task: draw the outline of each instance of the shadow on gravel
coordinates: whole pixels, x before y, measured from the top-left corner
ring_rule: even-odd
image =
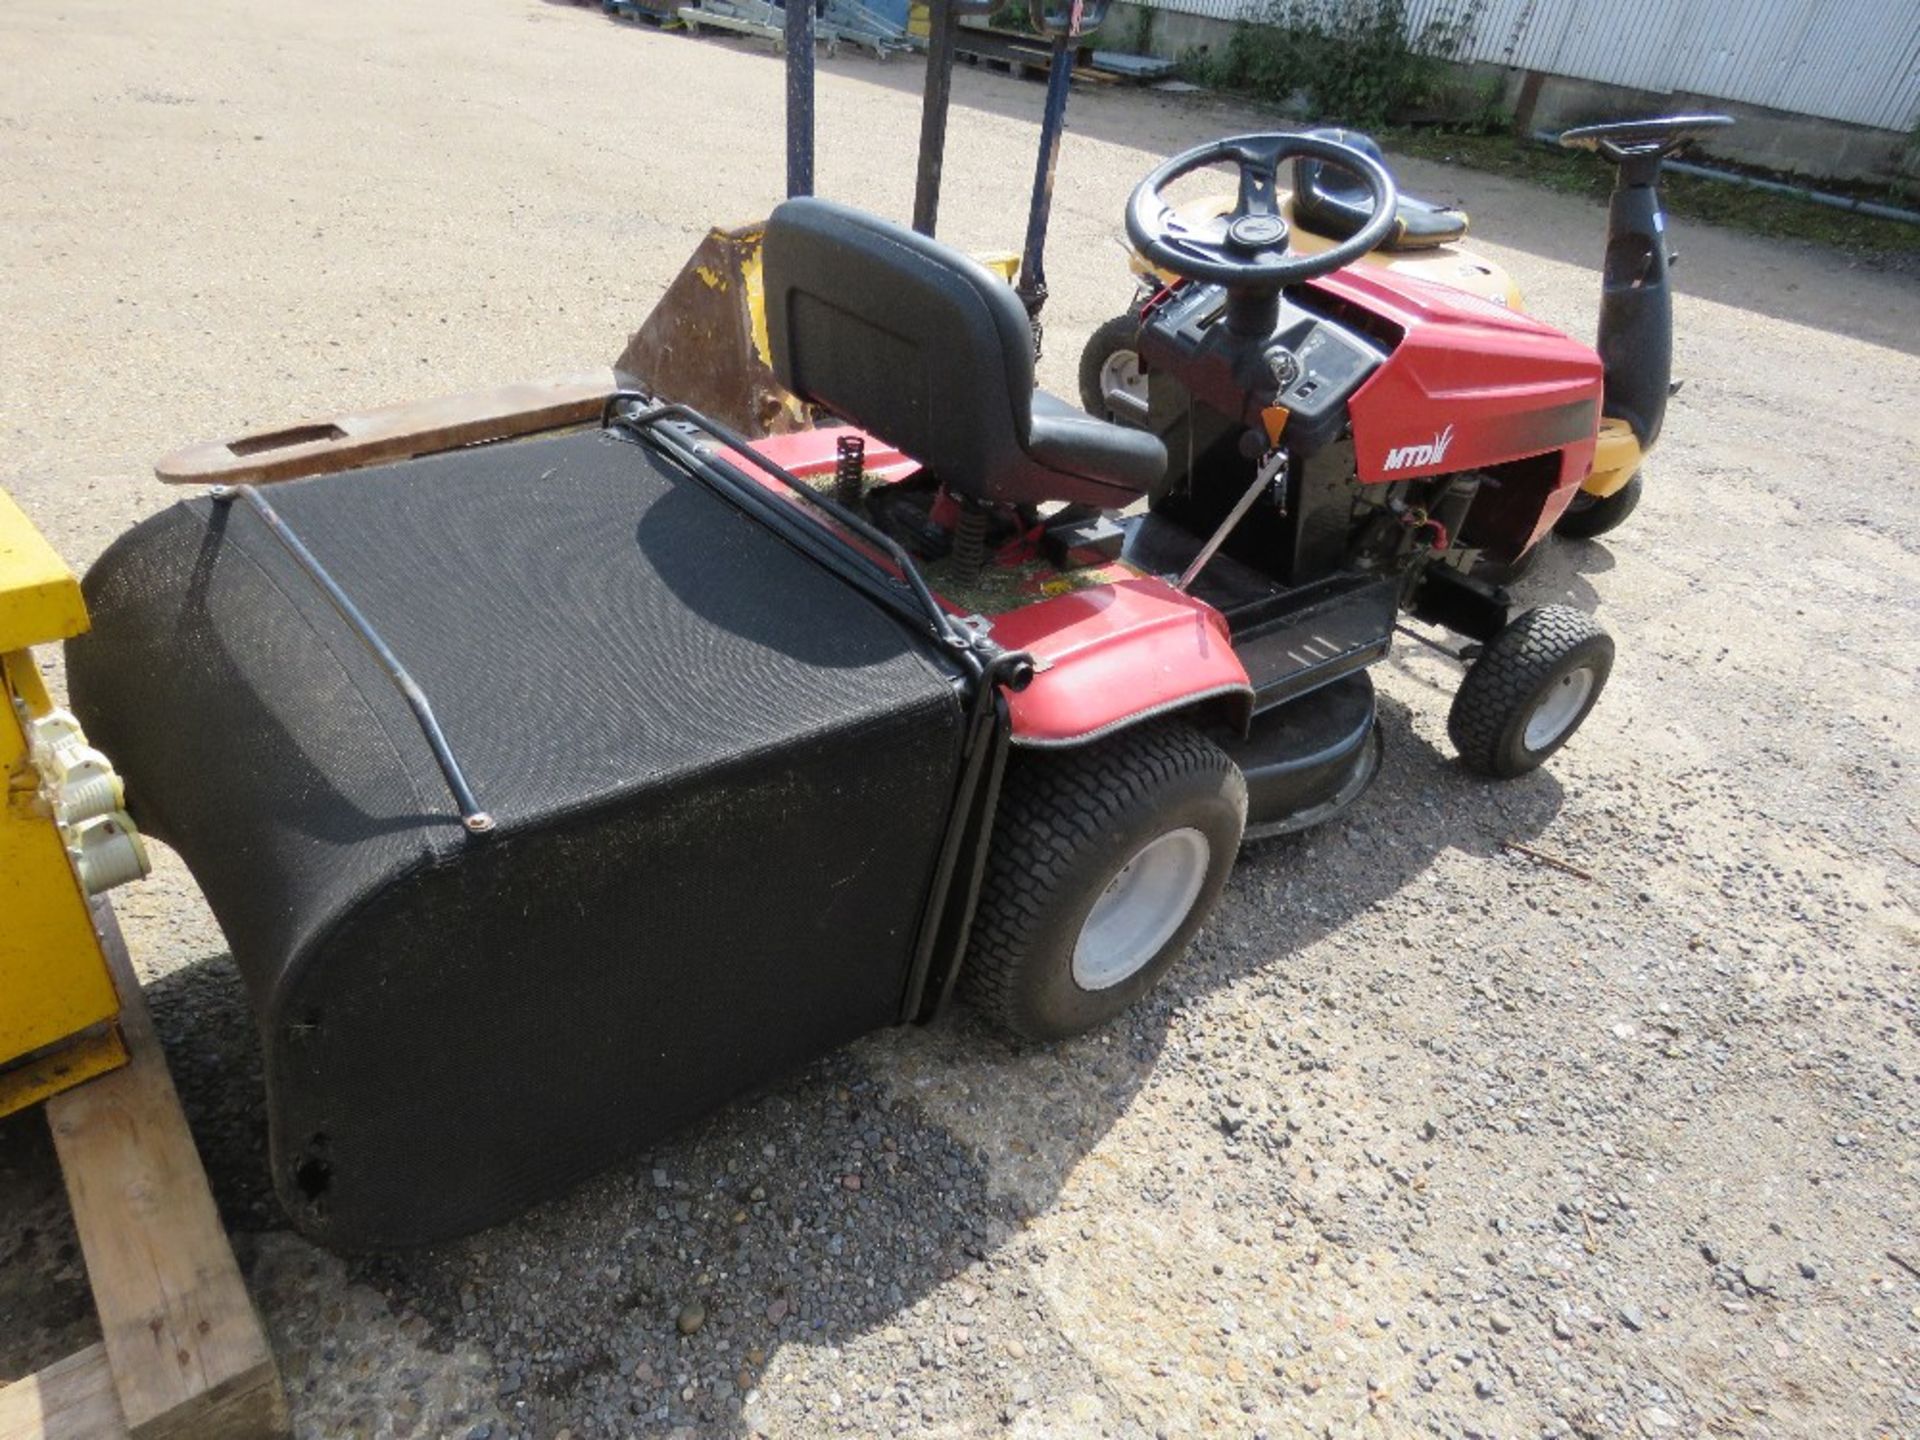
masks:
[[[542,1437],[568,1425],[581,1440],[665,1424],[694,1426],[702,1434],[745,1434],[741,1402],[783,1345],[835,1346],[890,1322],[937,1286],[985,1260],[1018,1231],[1020,1207],[991,1193],[980,1158],[891,1093],[857,1046],[834,1054],[524,1216],[465,1240],[416,1251],[348,1257],[352,1276],[379,1289],[393,1306],[425,1315],[442,1343],[478,1341],[496,1356],[499,1406]],[[223,1214],[236,1233],[285,1227],[267,1176],[265,1114],[259,1056],[243,986],[230,957],[214,957],[157,980],[148,995]],[[992,1363],[978,1346],[973,1354],[939,1355],[937,1378],[985,1385]],[[935,1028],[946,1034],[985,1029],[966,1016]],[[334,1298],[316,1292],[300,1303],[328,1306]]]
[[[836,1344],[883,1323],[994,1250],[1018,1224],[1014,1207],[989,1195],[983,1169],[953,1138],[894,1100],[855,1050],[834,1054],[523,1217],[466,1240],[419,1251],[349,1258],[351,1273],[429,1320],[443,1340],[471,1339],[491,1348],[499,1364],[500,1402],[546,1434],[568,1423],[583,1440],[665,1420],[733,1433],[742,1397],[783,1343]],[[243,984],[229,955],[215,956],[163,976],[148,987],[149,1001],[226,1224],[239,1235],[287,1225],[270,1188],[261,1058]],[[32,1116],[0,1126],[0,1194],[8,1197],[0,1319],[17,1310],[35,1348],[0,1350],[0,1361],[23,1372],[70,1347],[67,1332],[88,1316],[84,1277],[58,1224],[58,1171]],[[50,1176],[54,1196],[28,1205],[27,1188],[45,1189]]]
[[[267,1153],[267,1118],[262,1057],[244,984],[231,956],[223,953],[164,974],[147,984],[144,991],[226,1227],[236,1234],[283,1228],[288,1224],[272,1190]]]
[[[1614,557],[1603,541],[1555,539],[1540,549],[1540,556],[1526,574],[1510,586],[1520,606],[1526,608],[1549,603],[1567,604],[1586,613],[1604,616],[1605,605],[1592,578],[1608,574],[1615,566]]]
[[[1253,967],[1284,968],[1293,954],[1340,930],[1352,919],[1421,882],[1440,855],[1453,851],[1482,860],[1499,857],[1506,842],[1529,842],[1550,826],[1564,802],[1564,790],[1547,768],[1513,782],[1493,782],[1464,770],[1450,751],[1439,748],[1421,734],[1407,705],[1383,693],[1378,703],[1386,750],[1380,775],[1367,795],[1345,818],[1327,826],[1248,847],[1230,883],[1226,908],[1210,932],[1242,925],[1252,934],[1231,962],[1210,964],[1186,984],[1217,984]],[[1402,648],[1385,663],[1450,700],[1455,679],[1450,661],[1443,682]],[[1434,914],[1438,917],[1452,897],[1435,895]]]
[[[99,1329],[51,1137],[41,1109],[37,1105],[0,1120],[0,1388],[99,1339]]]
[[[981,1308],[948,1316],[954,1290],[931,1292],[971,1270],[979,1280],[1026,1239],[1021,1223],[1048,1204],[1150,1079],[1177,1015],[1218,988],[1259,970],[1284,971],[1293,956],[1418,880],[1444,850],[1493,856],[1503,840],[1535,836],[1558,812],[1562,792],[1546,773],[1503,787],[1476,780],[1420,736],[1403,704],[1381,697],[1387,756],[1377,785],[1348,818],[1311,833],[1249,846],[1192,957],[1120,1025],[1060,1046],[1013,1047],[963,1008],[928,1030],[891,1032],[832,1055],[527,1215],[466,1240],[424,1250],[351,1258],[352,1274],[428,1320],[442,1343],[477,1341],[496,1357],[499,1406],[539,1436],[569,1425],[580,1440],[668,1424],[731,1437],[751,1430],[742,1402],[784,1346],[835,1347],[890,1325],[923,1302],[939,1307],[938,1324],[916,1323],[916,1335],[966,1336],[949,1317],[1008,1334],[1031,1331],[1026,1302],[993,1285]],[[155,981],[151,1004],[225,1217],[237,1232],[284,1225],[268,1182],[262,1079],[244,988],[229,957],[217,956]],[[917,1373],[872,1377],[872,1384],[932,1396],[954,1385],[974,1396],[999,1387],[995,1348],[963,1338],[938,1346],[921,1339]],[[972,1144],[933,1120],[910,1097],[920,1085],[946,1090],[982,1116]]]

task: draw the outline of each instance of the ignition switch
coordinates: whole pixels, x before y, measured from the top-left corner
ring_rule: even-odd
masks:
[[[1274,345],[1264,352],[1263,358],[1273,380],[1277,393],[1285,393],[1299,377],[1301,372],[1300,363],[1293,353],[1282,346]]]

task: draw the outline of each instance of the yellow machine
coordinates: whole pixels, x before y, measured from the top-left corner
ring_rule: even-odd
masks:
[[[60,642],[87,629],[88,618],[77,580],[4,491],[0,491],[0,687],[5,713],[0,719],[0,769],[6,777],[5,805],[0,810],[0,1115],[8,1114],[126,1062],[127,1054],[116,1023],[120,1006],[88,904],[91,895],[145,874],[149,864],[140,837],[122,809],[122,786],[105,757],[89,746],[72,716],[52,705],[30,646]]]

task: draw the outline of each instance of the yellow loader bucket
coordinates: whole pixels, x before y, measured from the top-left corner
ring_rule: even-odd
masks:
[[[778,383],[771,368],[761,275],[762,224],[729,230],[711,229],[617,360],[616,368],[662,398],[686,404],[752,438],[809,428],[814,423],[807,406]]]

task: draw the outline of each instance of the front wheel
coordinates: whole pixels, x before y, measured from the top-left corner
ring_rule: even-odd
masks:
[[[1607,533],[1624,523],[1640,502],[1643,488],[1641,474],[1637,471],[1625,485],[1610,496],[1594,497],[1583,492],[1577,493],[1569,506],[1554,526],[1555,534],[1571,539],[1588,539]]]
[[[1223,751],[1189,725],[1156,721],[1068,751],[1016,751],[1009,764],[962,977],[968,999],[1008,1030],[1027,1039],[1053,1040],[1084,1032],[1111,1020],[1144,995],[1177,960],[1221,893],[1242,838],[1247,804],[1244,778]]]
[[[1094,331],[1082,353],[1079,366],[1079,387],[1082,406],[1091,416],[1138,428],[1146,426],[1148,400],[1147,381],[1141,370],[1137,348],[1140,318],[1137,312],[1129,311],[1106,321]]]
[[[1499,632],[1470,667],[1450,709],[1449,732],[1464,764],[1493,778],[1515,778],[1538,767],[1573,735],[1595,705],[1609,677],[1615,651],[1614,642],[1589,615],[1566,606],[1549,605],[1524,613]]]

